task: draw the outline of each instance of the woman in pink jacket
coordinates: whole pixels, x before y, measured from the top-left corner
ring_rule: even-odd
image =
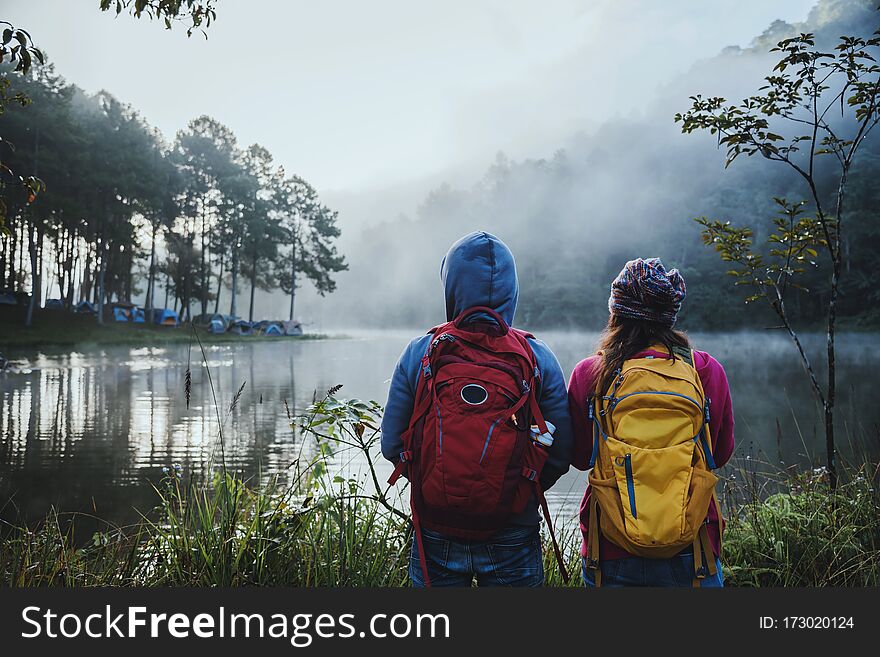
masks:
[[[673,328],[686,291],[684,280],[677,270],[666,271],[658,258],[630,260],[613,282],[609,302],[610,315],[607,326],[600,339],[598,353],[583,360],[573,370],[569,385],[569,400],[575,443],[574,466],[585,471],[589,467],[593,448],[593,426],[589,416],[589,401],[594,394],[604,395],[624,360],[644,357],[669,358],[672,351],[692,348],[686,334]],[[599,538],[599,560],[602,586],[692,586],[694,581],[694,555],[691,546],[669,559],[652,559],[632,555],[603,536]],[[710,430],[715,467],[723,466],[729,459],[734,450],[734,425],[732,405],[726,374],[720,363],[707,353],[694,350],[694,364],[707,399],[711,400]],[[715,557],[717,574],[701,581],[702,587],[723,586],[719,556],[722,528],[715,505],[710,505],[708,512],[708,533]],[[591,491],[588,487],[581,505],[580,520],[583,539],[581,555],[584,559],[583,578],[586,586],[595,586],[594,570],[588,568],[586,558],[590,553],[588,530]]]

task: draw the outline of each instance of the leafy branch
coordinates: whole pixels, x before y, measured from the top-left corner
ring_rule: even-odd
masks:
[[[880,41],[880,27],[869,37],[841,36],[832,51],[818,50],[813,33],[803,33],[781,41],[770,51],[782,55],[756,94],[732,105],[721,97],[690,96],[691,108],[673,117],[686,135],[701,130],[717,136],[718,148],[726,148],[725,169],[743,154],[750,157],[757,154],[770,161],[782,163],[796,173],[808,188],[815,215],[803,217],[804,202],[792,205],[781,199],[775,200],[782,210],[774,222],[776,230],[768,239],[769,261],[753,250],[751,230],[701,218],[704,243],[712,245],[724,260],[739,265],[732,273],[739,284],[750,284],[754,289],[749,299],[765,298],[782,321],[797,348],[814,390],[824,407],[827,463],[831,485],[836,485],[834,422],[836,387],[835,339],[837,306],[843,257],[844,202],[849,173],[857,151],[880,120],[880,67],[876,62]],[[821,387],[785,310],[785,293],[807,264],[814,266],[820,250],[826,255],[831,265],[827,293],[827,383]],[[816,157],[832,155],[839,169],[833,204],[818,190]],[[841,125],[851,131],[846,136],[830,119],[839,113]],[[787,128],[793,131],[788,137],[783,134]]]
[[[379,441],[382,407],[376,401],[364,401],[356,399],[341,400],[334,397],[339,387],[332,389],[320,400],[310,405],[299,419],[299,425],[304,433],[312,435],[316,440],[319,456],[312,468],[313,476],[320,477],[326,473],[326,462],[336,454],[336,448],[353,449],[364,457],[375,493],[366,497],[377,502],[400,519],[408,521],[408,516],[390,501],[388,495],[391,486],[382,486],[377,473],[374,452]],[[344,483],[341,478],[337,478],[335,483]],[[352,487],[353,495],[357,487]]]
[[[817,249],[826,245],[818,220],[814,217],[804,216],[806,202],[791,203],[782,198],[773,198],[779,212],[773,219],[775,231],[766,238],[771,247],[767,256],[754,250],[752,228],[736,227],[730,223],[700,217],[695,220],[703,227],[702,237],[704,244],[715,249],[723,261],[735,266],[726,273],[734,278],[736,286],[747,286],[752,288],[746,299],[747,303],[764,300],[777,316],[795,344],[813,390],[822,405],[826,403],[825,395],[800,339],[793,327],[786,309],[786,292],[791,288],[809,292],[798,280],[808,269],[816,267]]]
[[[151,20],[162,20],[169,31],[175,21],[188,23],[187,30],[187,37],[191,36],[194,31],[198,30],[207,37],[206,30],[216,18],[216,0],[101,0],[99,8],[103,11],[114,10],[117,16],[127,9],[131,15],[136,18],[146,17]]]

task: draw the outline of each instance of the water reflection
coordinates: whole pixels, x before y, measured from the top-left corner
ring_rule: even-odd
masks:
[[[156,501],[150,484],[160,480],[162,468],[178,462],[187,476],[207,477],[220,462],[220,429],[227,467],[256,482],[275,476],[287,481],[302,446],[290,428],[286,408],[302,410],[317,392],[344,382],[343,395],[385,400],[388,376],[409,334],[372,333],[353,338],[320,341],[252,342],[206,348],[207,371],[197,348],[190,353],[185,345],[165,348],[95,348],[69,353],[39,352],[13,359],[17,371],[0,375],[0,500],[13,499],[0,510],[3,519],[43,517],[50,507],[91,513],[120,523],[132,521]],[[731,380],[737,416],[738,453],[784,462],[819,462],[823,450],[821,418],[791,347],[781,336],[764,334],[696,335],[696,345],[712,352],[724,363]],[[877,455],[880,417],[875,376],[880,335],[844,336],[840,353],[840,446],[844,455],[865,450]],[[556,352],[566,372],[592,348],[596,336],[582,333],[543,335]],[[565,517],[573,518],[584,484],[583,476],[571,474],[550,493],[551,502]],[[341,454],[335,467],[353,472],[363,464]],[[183,390],[188,360],[192,370],[192,393],[188,408]],[[817,335],[806,340],[818,359],[823,341]]]

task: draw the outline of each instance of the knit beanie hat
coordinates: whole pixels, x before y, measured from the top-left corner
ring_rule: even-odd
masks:
[[[667,272],[659,258],[651,258],[644,260],[640,258],[628,262],[612,283],[608,305],[610,313],[615,316],[656,322],[669,327],[674,325],[683,300],[687,294],[684,280],[676,268]]]

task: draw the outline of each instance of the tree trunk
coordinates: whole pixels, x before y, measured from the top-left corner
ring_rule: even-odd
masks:
[[[18,240],[18,266],[16,272],[20,276],[16,276],[17,285],[16,287],[17,291],[24,291],[24,264],[26,245],[25,247],[26,233],[26,228],[23,221],[21,222],[20,232]]]
[[[296,277],[297,271],[296,267],[295,250],[291,256],[292,260],[291,269],[291,290],[290,297],[289,320],[293,322],[294,316],[296,289]]]
[[[92,294],[92,247],[90,243],[87,248],[86,257],[85,261],[83,265],[82,280],[80,287],[80,300],[87,300],[91,298]]]
[[[133,268],[134,263],[133,256],[133,247],[126,250],[123,257],[123,262],[125,267],[124,292],[125,297],[124,301],[131,302],[133,294],[133,277],[134,279]]]
[[[67,284],[66,301],[68,309],[71,309],[75,303],[75,283],[80,257],[79,249],[77,247],[78,234],[75,230],[71,242],[71,249],[69,254],[71,259],[70,268]]]
[[[236,305],[237,297],[237,283],[239,263],[238,260],[238,248],[235,244],[233,248],[231,268],[231,292],[230,315],[233,319],[237,318],[237,309]]]
[[[16,263],[15,258],[18,246],[18,241],[17,237],[18,233],[18,226],[13,226],[9,236],[9,254],[8,273],[7,286],[10,291],[15,291],[16,273]]]
[[[836,318],[836,304],[838,288],[840,264],[839,260],[834,264],[832,273],[831,294],[828,309],[827,346],[828,375],[826,401],[824,409],[826,441],[826,462],[828,471],[830,487],[835,490],[837,483],[836,453],[834,431],[834,419],[836,383],[835,340]]]
[[[104,325],[104,302],[105,280],[105,275],[107,255],[107,248],[102,237],[100,244],[100,260],[98,264],[98,269],[96,285],[97,309],[97,321],[99,325]]]
[[[192,294],[192,273],[191,269],[192,265],[192,256],[193,242],[191,238],[190,243],[189,252],[187,256],[187,264],[184,279],[183,293],[181,299],[181,321],[188,321],[190,312],[190,302]]]
[[[249,321],[253,323],[254,307],[254,303],[256,282],[257,259],[255,255],[252,259],[251,276],[250,281],[251,285],[250,296]]]
[[[208,284],[206,266],[205,219],[204,201],[202,202],[201,223],[201,244],[200,267],[201,303],[201,315],[207,314],[207,307],[208,301],[207,296]]]
[[[0,235],[0,289],[2,289],[6,280],[6,274],[7,256],[10,243],[10,238],[4,235]]]
[[[222,285],[222,281],[224,270],[224,264],[225,260],[221,252],[220,262],[220,266],[217,287],[217,291],[215,301],[214,314],[219,313],[219,308]]]
[[[28,228],[28,247],[31,269],[31,293],[26,313],[25,326],[29,328],[32,326],[33,314],[39,296],[40,284],[41,285],[37,252],[36,229],[32,224]]]
[[[156,238],[158,225],[155,221],[152,225],[151,238],[151,246],[147,286],[145,302],[145,315],[151,311],[154,303],[155,268],[156,244]]]

